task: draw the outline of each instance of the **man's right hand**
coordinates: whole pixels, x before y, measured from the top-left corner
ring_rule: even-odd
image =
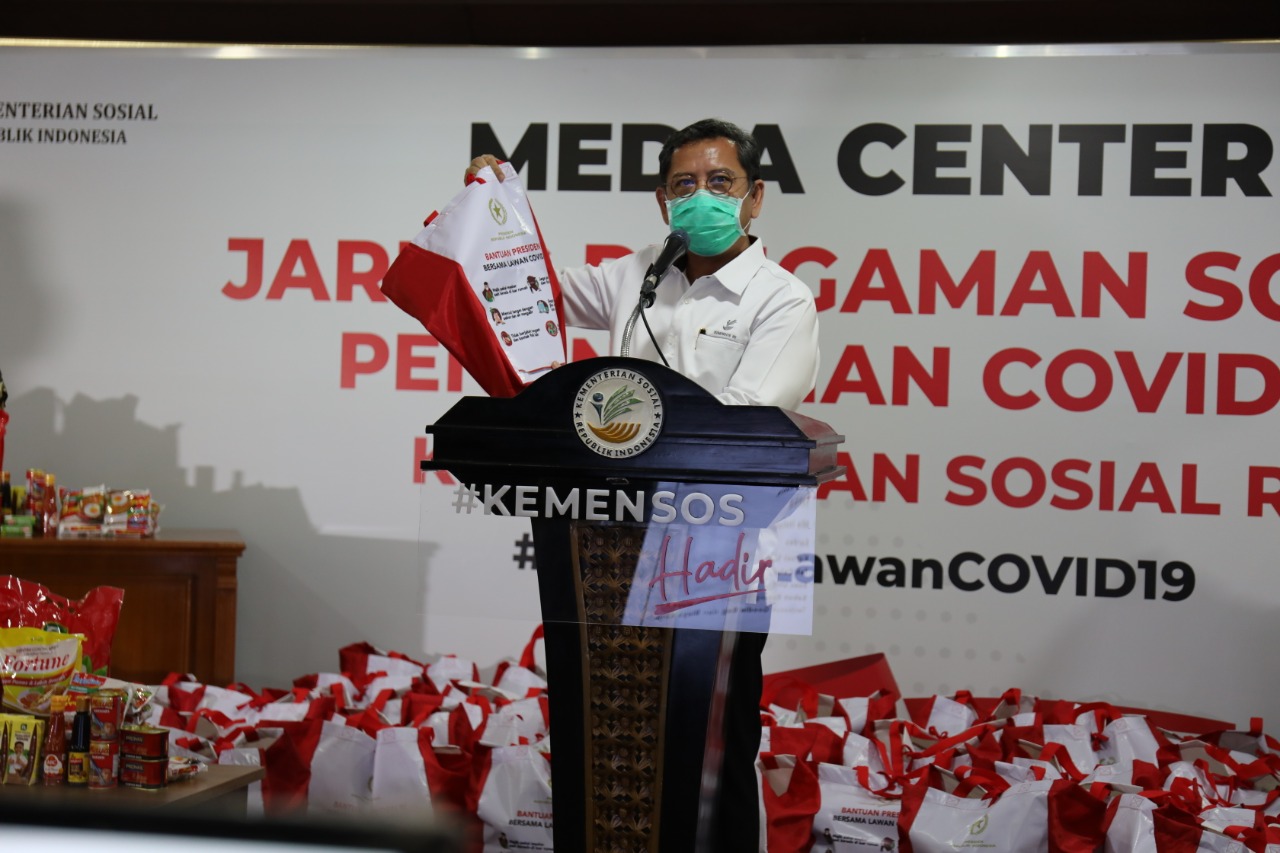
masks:
[[[501,161],[490,154],[482,154],[473,159],[466,170],[464,177],[464,183],[469,182],[482,169],[486,167],[491,167],[496,175],[499,182],[504,181],[504,176],[500,167]]]

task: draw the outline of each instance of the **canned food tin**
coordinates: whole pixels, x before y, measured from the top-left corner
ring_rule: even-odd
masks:
[[[114,788],[120,773],[120,754],[119,749],[109,749],[109,747],[119,747],[118,743],[103,741],[92,743],[88,749],[88,785],[91,789]]]
[[[119,690],[109,689],[99,691],[90,697],[90,733],[92,739],[103,740],[115,739],[118,735],[123,718],[125,703],[125,693]]]
[[[124,786],[147,789],[158,789],[166,787],[167,777],[168,759],[150,759],[126,756],[121,759],[120,766],[120,783]]]
[[[121,752],[123,756],[152,759],[167,759],[168,755],[169,734],[167,729],[139,724],[124,724],[120,730]]]

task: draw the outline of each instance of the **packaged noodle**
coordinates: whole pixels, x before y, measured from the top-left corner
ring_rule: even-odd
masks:
[[[65,487],[59,487],[60,509],[60,524],[79,516],[83,497],[83,491],[79,489],[69,489]]]
[[[105,486],[95,486],[82,489],[61,489],[61,514],[58,532],[58,538],[94,538],[102,535],[106,498]]]
[[[171,756],[168,760],[168,764],[166,776],[169,783],[190,778],[206,771],[208,765],[204,762],[193,757]]]
[[[0,628],[0,678],[3,682],[3,707],[21,712],[45,716],[50,713],[52,696],[66,694],[75,671],[81,667],[81,637],[24,627]]]
[[[150,490],[146,489],[136,490],[112,490],[107,494],[106,513],[103,522],[103,536],[111,538],[143,538],[153,536],[158,526],[159,505],[153,501]]]
[[[105,536],[112,536],[119,530],[124,530],[127,524],[129,505],[131,498],[131,491],[112,489],[107,493],[103,523],[103,531]]]
[[[126,528],[132,536],[149,536],[152,532],[152,521],[151,508],[152,500],[150,490],[134,490],[131,496],[126,524]]]

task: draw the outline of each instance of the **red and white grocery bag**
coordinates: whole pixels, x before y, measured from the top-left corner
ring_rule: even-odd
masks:
[[[308,793],[308,811],[343,811],[367,805],[368,801],[376,745],[374,739],[363,732],[337,721],[323,721],[320,740],[313,756],[311,778]]]
[[[463,681],[475,682],[479,680],[479,673],[477,665],[473,661],[452,655],[446,655],[425,667],[425,673],[427,678],[440,693],[446,694],[451,686]],[[465,697],[465,694],[453,702],[446,702],[444,707],[451,708]]]
[[[488,746],[499,747],[525,743],[532,744],[546,737],[549,731],[549,704],[545,696],[537,696],[502,704],[486,719],[481,743]]]
[[[373,808],[389,810],[412,810],[419,814],[428,815],[433,811],[429,784],[422,749],[430,749],[429,731],[408,727],[389,727],[377,733],[371,787]]]
[[[1140,787],[1149,782],[1156,782],[1156,769],[1159,764],[1159,743],[1146,719],[1139,716],[1123,716],[1106,724],[1101,733],[1101,744],[1096,751],[1098,764],[1082,783],[1130,784]],[[1091,722],[1087,717],[1082,717],[1085,727],[1089,729]]]
[[[1136,794],[1120,794],[1110,801],[1106,815],[1104,853],[1159,853],[1155,835],[1155,813],[1157,805],[1154,801]],[[1168,853],[1190,853],[1195,850],[1195,840],[1198,835],[1188,826],[1185,831],[1190,847],[1183,850],[1169,850]]]
[[[270,814],[304,807],[311,812],[345,811],[367,806],[369,801],[375,746],[374,739],[359,730],[334,721],[309,720],[298,723],[282,724],[283,735],[265,751],[266,769],[262,790],[266,809]]]
[[[889,776],[882,758],[881,745],[877,742],[851,731],[846,733],[843,743],[841,764],[865,774],[865,778],[861,780],[864,786],[878,792],[894,787],[895,783]]]
[[[978,714],[971,704],[958,701],[955,699],[943,696],[934,696],[925,728],[942,736],[954,735],[969,729],[978,721]]]
[[[817,775],[807,762],[787,754],[764,753],[758,756],[756,766],[758,776],[761,780],[761,802],[763,818],[761,828],[764,843],[760,847],[772,853],[800,853],[808,848],[812,835],[813,819],[819,804],[819,791]]]
[[[535,851],[553,851],[553,822],[551,777],[548,756],[531,746],[511,746],[492,749],[489,756],[489,767],[482,780],[476,812],[483,824],[484,853],[505,853],[510,850]]]
[[[262,766],[264,750],[256,745],[225,749],[219,753],[217,763],[221,765],[244,766]],[[246,794],[245,812],[248,817],[261,817],[264,811],[261,781],[255,781],[249,785]]]
[[[908,853],[953,853],[958,849],[981,848],[991,853],[1091,853],[1101,844],[1104,805],[1070,780],[1044,780],[1011,786],[992,800],[986,797],[959,797],[931,787],[913,786],[905,792],[899,824],[900,848]]]
[[[841,698],[836,701],[836,710],[846,718],[849,731],[865,734],[874,731],[876,722],[883,719],[891,719],[895,717],[897,696],[883,691],[876,691],[873,695]]]
[[[545,627],[540,623],[534,629],[519,658],[502,660],[496,667],[493,679],[493,686],[513,699],[531,696],[545,692],[548,686],[545,667],[538,664],[538,648],[543,647],[543,660],[545,665]]]
[[[1158,803],[1149,797],[1135,794],[1122,794],[1111,801],[1107,811],[1105,844],[1102,853],[1244,853],[1246,848],[1244,844],[1203,825],[1198,817],[1187,813],[1170,802]]]
[[[500,166],[505,178],[500,182],[490,167],[483,168],[443,210],[432,215],[411,243],[407,243],[383,279],[382,292],[402,310],[419,320],[491,396],[511,396],[566,358],[560,287],[520,178],[508,163]]]
[[[850,851],[867,852],[897,849],[898,839],[897,821],[901,808],[900,800],[877,796],[861,785],[853,768],[823,763],[818,766],[819,806],[812,822],[813,853],[844,853]]]

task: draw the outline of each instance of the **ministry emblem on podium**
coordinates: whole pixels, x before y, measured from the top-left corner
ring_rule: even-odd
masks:
[[[573,417],[575,431],[586,446],[599,455],[614,458],[626,458],[639,454],[654,443],[661,431],[664,414],[662,399],[655,385],[641,373],[628,369],[608,369],[596,373],[583,383],[574,398]]]

